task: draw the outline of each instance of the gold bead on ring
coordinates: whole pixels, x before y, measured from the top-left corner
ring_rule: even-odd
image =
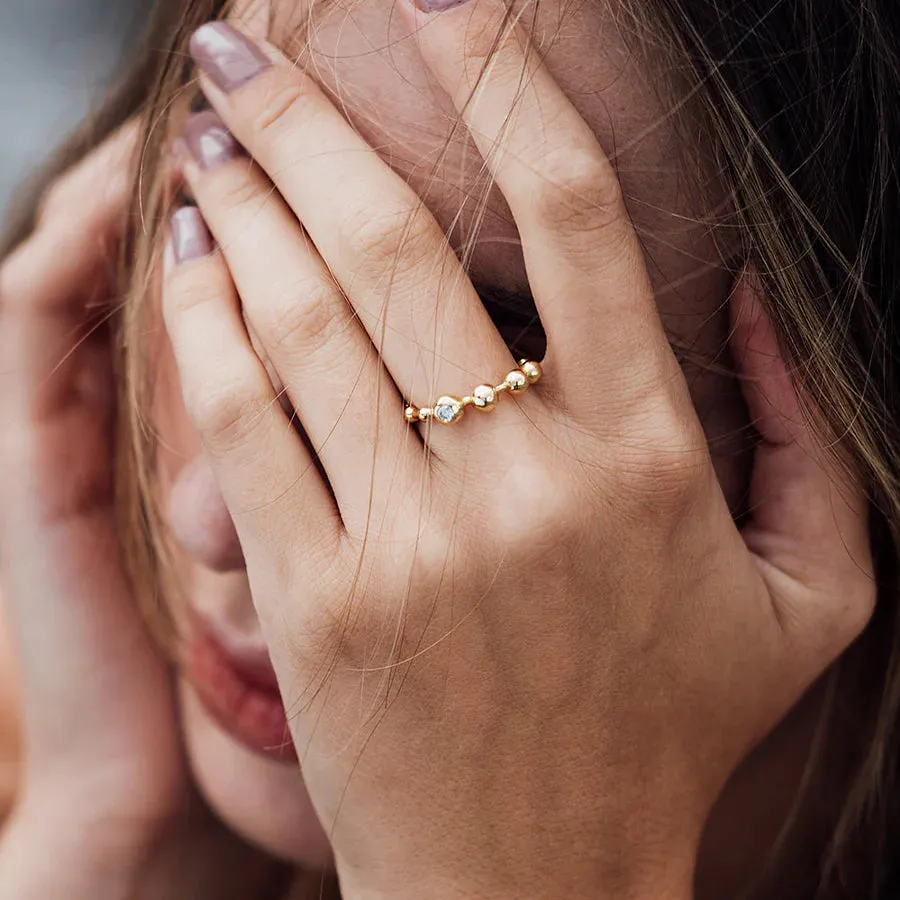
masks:
[[[461,420],[465,412],[466,407],[471,406],[482,412],[488,412],[494,409],[499,401],[502,393],[522,394],[542,378],[543,372],[540,363],[524,359],[519,362],[519,367],[507,374],[502,383],[495,386],[488,384],[482,384],[474,388],[471,395],[460,398],[447,395],[439,397],[433,406],[420,408],[410,404],[404,410],[405,420],[410,423],[434,421],[443,425],[454,425]]]

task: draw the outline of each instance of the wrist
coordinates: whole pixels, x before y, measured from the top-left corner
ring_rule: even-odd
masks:
[[[37,900],[52,896],[65,896],[73,900],[128,900],[134,896],[137,874],[141,868],[142,848],[132,845],[104,823],[79,816],[77,810],[68,810],[60,806],[49,807],[24,801],[13,811],[0,842],[0,896],[15,897],[19,900]]]
[[[342,900],[420,900],[425,895],[431,900],[559,900],[564,897],[568,900],[693,900],[694,896],[692,884],[675,886],[663,884],[634,893],[622,894],[612,889],[606,890],[598,886],[570,891],[561,883],[552,888],[536,890],[526,895],[515,890],[502,892],[483,888],[466,882],[459,882],[452,885],[431,886],[421,894],[418,889],[412,889],[408,894],[394,890],[386,891],[348,890],[342,885]]]
[[[11,817],[0,841],[0,897],[14,897],[18,900],[43,900],[47,897],[65,896],[68,900],[142,900],[166,896],[167,900],[192,900],[200,895],[233,898],[266,895],[272,884],[280,884],[284,877],[281,866],[232,835],[211,813],[199,797],[186,785],[184,806],[166,818],[148,819],[75,801],[72,796],[47,792],[27,792]]]
[[[420,900],[424,895],[433,900],[556,900],[563,896],[568,900],[694,900],[693,886],[695,857],[674,858],[661,865],[649,865],[646,860],[629,865],[623,858],[617,870],[588,876],[573,876],[572,867],[561,862],[552,877],[498,866],[498,872],[487,878],[474,870],[444,877],[433,874],[425,878],[420,867],[411,872],[395,867],[390,883],[360,877],[360,872],[349,878],[339,870],[343,900]],[[506,878],[500,883],[499,871],[504,871]]]

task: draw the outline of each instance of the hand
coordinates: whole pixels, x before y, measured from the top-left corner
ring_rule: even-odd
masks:
[[[47,196],[36,232],[4,262],[0,287],[3,317],[0,338],[6,373],[2,393],[2,471],[0,475],[0,552],[5,604],[22,674],[29,790],[79,792],[72,801],[117,811],[126,797],[129,821],[115,823],[141,828],[165,816],[184,784],[168,674],[131,598],[119,555],[113,506],[113,442],[115,401],[108,330],[115,248],[125,221],[137,127],[128,128],[61,180]]]
[[[112,263],[127,207],[138,126],[130,125],[68,174],[49,192],[36,232],[0,266],[0,351],[4,372],[0,390],[0,564],[4,606],[21,675],[26,773],[17,811],[0,847],[0,893],[5,897],[117,898],[125,896],[230,897],[265,868],[194,799],[183,760],[169,673],[135,606],[121,563],[113,505],[113,440],[115,403],[107,319],[112,313]]]
[[[751,490],[752,520],[739,532],[722,495],[685,382],[661,325],[640,248],[608,158],[515,27],[494,47],[504,7],[493,0],[473,4],[429,19],[404,6],[434,77],[454,101],[515,216],[548,348],[541,385],[500,402],[489,419],[470,409],[456,428],[404,423],[404,397],[426,406],[440,390],[465,395],[479,382],[497,383],[513,366],[507,350],[434,219],[304,74],[270,47],[259,50],[222,23],[202,28],[192,43],[206,93],[222,120],[204,113],[186,128],[185,175],[202,211],[182,210],[176,217],[163,305],[187,403],[236,524],[311,795],[331,836],[347,897],[689,897],[695,853],[707,813],[731,770],[863,628],[875,601],[863,490],[807,428],[752,282],[745,278],[734,299],[734,346],[761,439]],[[294,410],[286,415],[266,368],[274,369]],[[492,52],[490,70],[470,104],[476,76]]]
[[[0,833],[16,801],[21,775],[21,741],[20,704],[18,680],[12,648],[9,641],[3,609],[2,595],[0,598]]]

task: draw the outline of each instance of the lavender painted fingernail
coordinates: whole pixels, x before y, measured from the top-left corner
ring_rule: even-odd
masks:
[[[209,171],[244,155],[241,147],[218,116],[212,110],[192,115],[183,128],[183,139],[191,155],[197,162],[201,169]]]
[[[176,265],[202,258],[211,254],[214,249],[214,242],[198,208],[188,206],[180,209],[173,214],[171,221],[170,254],[170,264]]]
[[[231,93],[250,81],[271,65],[270,61],[252,41],[225,22],[212,22],[201,26],[194,34],[190,42],[190,54],[201,69],[224,93]]]
[[[436,13],[445,11],[465,4],[469,0],[414,0],[415,4],[422,12],[429,13]]]

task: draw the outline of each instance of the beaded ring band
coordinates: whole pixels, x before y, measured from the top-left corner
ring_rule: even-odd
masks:
[[[522,394],[541,379],[543,372],[539,363],[522,359],[519,364],[519,368],[511,371],[499,385],[482,384],[474,388],[471,395],[460,398],[445,395],[438,398],[432,407],[407,406],[404,413],[407,423],[426,422],[432,420],[443,425],[452,425],[461,420],[467,407],[471,406],[482,412],[492,411],[496,406],[503,392],[514,394]]]

